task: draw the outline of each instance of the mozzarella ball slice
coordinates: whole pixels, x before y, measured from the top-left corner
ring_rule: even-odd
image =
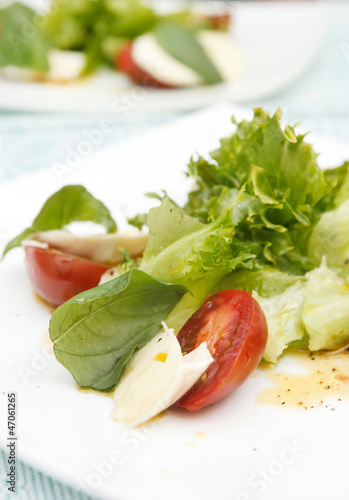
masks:
[[[30,236],[30,240],[22,243],[29,244],[32,240],[46,244],[55,249],[90,259],[94,261],[111,265],[116,264],[121,262],[123,257],[120,249],[126,250],[132,257],[136,257],[142,254],[147,244],[148,237],[147,234],[136,232],[119,232],[93,236],[78,236],[65,230],[49,230],[51,231],[39,232]]]
[[[189,390],[202,375],[213,360],[205,342],[188,354],[183,356],[177,339],[173,330],[165,328],[165,330],[156,335],[149,343],[135,353],[131,359],[126,365],[124,375],[114,393],[115,407],[113,415],[116,421],[129,427],[134,427],[146,421],[160,413],[173,404]]]
[[[47,77],[50,80],[55,81],[68,82],[73,81],[79,78],[82,72],[86,62],[86,56],[82,52],[70,51],[66,51],[54,49],[50,51],[48,58],[50,68]]]
[[[147,33],[135,39],[132,48],[132,56],[137,66],[150,75],[158,81],[170,86],[177,87],[190,87],[199,85],[203,83],[201,77],[192,69],[174,58],[165,51],[157,42],[153,34]]]

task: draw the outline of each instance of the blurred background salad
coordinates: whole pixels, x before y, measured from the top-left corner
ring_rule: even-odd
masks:
[[[70,81],[92,73],[102,67],[108,67],[115,70],[129,71],[119,56],[128,46],[145,34],[150,37],[156,50],[163,51],[170,57],[192,69],[201,77],[203,83],[219,83],[223,78],[212,62],[210,56],[200,42],[199,38],[202,32],[220,31],[219,44],[227,44],[232,37],[225,37],[224,32],[229,30],[231,18],[231,9],[228,5],[220,11],[202,5],[177,7],[175,2],[168,2],[157,5],[141,0],[71,0],[67,2],[55,0],[44,6],[39,2],[32,2],[32,6],[14,1],[0,10],[0,21],[2,28],[0,65],[3,69],[2,75],[19,79],[58,81]],[[9,67],[26,70],[22,72],[9,71]],[[144,50],[152,51],[151,45]],[[61,59],[56,61],[58,51]]]

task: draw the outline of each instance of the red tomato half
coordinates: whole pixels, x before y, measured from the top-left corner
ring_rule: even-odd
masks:
[[[138,66],[136,62],[134,61],[132,53],[132,42],[124,46],[118,53],[116,57],[116,67],[122,72],[126,74],[135,82],[141,85],[146,87],[163,88],[174,88],[171,85],[161,82]]]
[[[48,250],[32,246],[26,246],[26,263],[28,276],[34,289],[45,301],[54,306],[58,306],[80,292],[97,286],[102,274],[110,268],[102,264],[53,250]]]
[[[182,328],[177,337],[181,346],[183,354],[187,354],[205,341],[214,360],[205,372],[191,389],[181,398],[176,402],[176,406],[183,407],[191,411],[196,411],[223,398],[242,384],[259,364],[264,352],[268,336],[266,319],[261,308],[248,292],[240,290],[226,290],[207,297],[202,306],[196,311]]]

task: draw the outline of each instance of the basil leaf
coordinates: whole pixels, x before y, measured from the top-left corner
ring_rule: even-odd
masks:
[[[3,256],[10,250],[21,245],[22,241],[38,231],[46,231],[56,229],[61,229],[70,223],[76,221],[90,221],[101,224],[105,227],[108,232],[115,232],[117,228],[115,223],[109,211],[102,202],[93,197],[82,185],[67,185],[50,197],[45,203],[40,212],[33,222],[32,226],[28,228],[9,242],[5,248]]]
[[[6,255],[6,253],[13,249],[14,248],[21,246],[21,242],[26,239],[27,239],[33,234],[37,231],[32,227],[26,229],[21,233],[10,241],[6,246],[3,253],[2,258]]]
[[[189,30],[182,28],[177,25],[169,23],[160,23],[153,32],[158,43],[166,52],[179,61],[188,66],[202,76],[205,82],[209,84],[215,84],[223,81],[222,77],[196,38],[194,33]]]
[[[0,11],[0,66],[14,65],[19,67],[26,68],[42,72],[47,72],[49,68],[48,57],[48,53],[50,46],[49,42],[37,26],[36,19],[38,15],[35,11],[25,5],[16,2]]]
[[[160,281],[137,269],[132,270],[104,284],[77,295],[59,307],[53,314],[50,324],[50,336],[54,344],[54,350],[57,360],[69,370],[79,385],[88,386],[101,391],[107,391],[116,386],[122,374],[124,366],[136,349],[144,345],[160,331],[161,324],[186,292],[185,287]]]

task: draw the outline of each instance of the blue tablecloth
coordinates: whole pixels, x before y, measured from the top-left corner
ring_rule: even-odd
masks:
[[[298,80],[276,95],[260,101],[246,103],[247,107],[262,106],[272,112],[280,105],[284,112],[284,118],[292,123],[301,121],[305,128],[314,132],[349,142],[349,5],[344,2],[331,3],[330,27],[327,39],[319,56]],[[100,118],[94,114],[79,114],[69,115],[55,114],[13,113],[0,111],[0,182],[31,171],[45,167],[55,161],[64,161],[67,144],[74,144],[81,138],[84,130],[90,130],[97,126]],[[17,463],[18,473],[17,490],[15,494],[8,492],[6,482],[7,454],[0,451],[0,499],[45,500],[89,500],[88,496],[73,490],[21,462]],[[124,139],[136,136],[153,127],[160,126],[184,114],[179,111],[164,111],[146,112],[134,111],[128,119],[117,122],[113,132],[105,136],[100,148]]]

